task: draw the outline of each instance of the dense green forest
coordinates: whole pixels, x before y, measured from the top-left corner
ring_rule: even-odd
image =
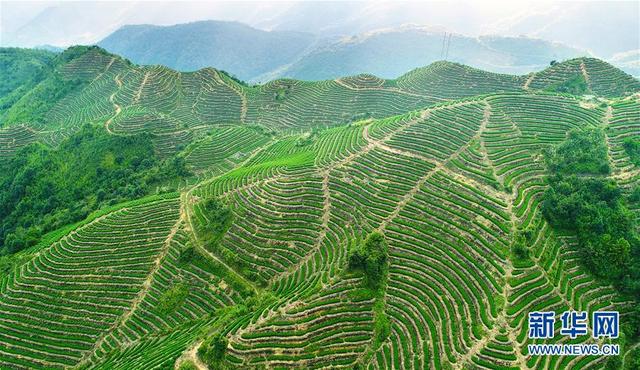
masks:
[[[1,254],[12,253],[37,243],[44,233],[80,220],[96,209],[128,200],[138,198],[153,192],[170,190],[170,181],[188,175],[184,167],[184,163],[179,157],[166,161],[159,159],[153,149],[149,136],[145,134],[124,137],[107,134],[101,126],[84,125],[81,130],[63,141],[58,148],[51,148],[39,143],[33,143],[21,149],[11,160],[0,162],[0,217],[2,221],[0,232]]]
[[[551,224],[561,230],[569,231],[577,235],[580,254],[586,266],[597,276],[614,284],[623,292],[630,295],[636,299],[640,299],[640,239],[635,218],[627,204],[635,199],[626,198],[615,180],[607,177],[611,172],[604,132],[600,129],[589,129],[570,132],[566,141],[547,154],[547,159],[550,175],[542,206],[543,212]],[[625,328],[635,336],[640,334],[640,310],[638,308],[635,319]],[[638,193],[639,186],[633,193]]]
[[[589,92],[589,88],[587,83],[583,75],[578,73],[565,81],[561,81],[551,85],[545,89],[546,91],[553,92],[570,94],[575,95],[581,95],[585,94]]]
[[[631,160],[636,166],[640,166],[640,137],[638,138],[628,137],[630,138],[625,139],[623,144],[626,151]]]
[[[46,76],[53,66],[56,54],[47,51],[39,50],[12,48],[4,48],[0,50],[0,70],[4,76],[0,80],[0,117],[2,117],[4,111],[16,102]]]
[[[364,274],[366,285],[374,291],[380,289],[385,281],[387,273],[388,253],[388,247],[383,235],[379,233],[373,233],[366,237],[365,241],[356,245],[350,250],[349,259],[349,267]]]
[[[79,79],[70,80],[64,79],[58,74],[52,74],[52,76],[36,85],[27,95],[27,99],[20,99],[5,108],[10,108],[4,115],[4,120],[7,124],[27,122],[40,123],[45,122],[45,115],[63,98],[71,93],[80,89],[86,85],[86,81]]]
[[[3,73],[3,77],[0,81],[0,98],[4,97],[20,87],[24,89],[29,87],[22,86],[26,83],[37,80],[41,73],[50,67],[56,54],[48,51],[32,49],[8,48],[2,48],[0,51],[0,69]]]
[[[0,68],[4,75],[0,82],[0,99],[24,84],[27,81],[34,79],[44,70],[48,68],[56,54],[48,51],[30,49],[8,48],[4,48],[0,50]]]
[[[49,51],[33,49],[9,48],[0,48],[0,70],[6,78],[0,79],[0,127],[6,126],[13,123],[38,122],[43,122],[45,113],[49,111],[60,100],[74,91],[78,91],[88,83],[86,77],[76,76],[69,78],[64,78],[57,72],[60,67],[96,47],[77,46],[68,49],[63,53],[57,54]]]

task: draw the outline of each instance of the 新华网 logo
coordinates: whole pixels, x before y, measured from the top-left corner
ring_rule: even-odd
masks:
[[[616,339],[619,335],[619,313],[615,311],[597,311],[593,312],[590,319],[587,311],[565,311],[559,317],[560,328],[559,334],[573,339],[590,334],[593,339]],[[619,345],[607,343],[600,345],[596,343],[577,344],[570,343],[568,344],[529,344],[529,355],[615,355],[619,354]],[[554,339],[556,326],[556,313],[552,311],[535,311],[528,314],[528,338],[533,339]]]

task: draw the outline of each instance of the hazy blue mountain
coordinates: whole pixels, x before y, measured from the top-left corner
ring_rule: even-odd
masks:
[[[244,80],[249,80],[258,75],[270,72],[294,60],[314,44],[316,37],[312,34],[290,31],[267,31],[259,30],[237,22],[211,21],[204,21],[170,26],[136,25],[124,26],[97,44],[111,52],[119,54],[138,64],[159,64],[183,71],[191,71],[211,66],[227,71]]]
[[[141,1],[119,2],[97,1],[44,1],[34,2],[4,1],[0,14],[0,45],[27,47],[45,44],[60,46],[96,43],[124,25],[133,24],[168,25],[215,19],[241,22],[262,30],[299,31],[325,36],[343,36],[359,34],[383,28],[394,28],[408,23],[424,25],[467,35],[496,34],[506,36],[522,35],[558,42],[592,52],[597,57],[611,59],[613,55],[639,49],[640,37],[639,27],[640,1],[569,1],[485,2],[465,0],[452,2],[387,1],[383,0],[323,2],[315,1],[218,1],[214,2],[192,1]]]
[[[602,58],[611,59],[615,54],[640,49],[640,1],[604,1],[572,2],[562,1],[544,6],[504,21],[494,29],[498,34],[526,35],[561,42],[579,48],[585,49]]]
[[[3,1],[0,13],[0,46],[33,47],[37,45],[48,44],[65,47],[80,44],[93,44],[103,39],[123,26],[133,24],[169,25],[208,20],[238,21],[262,29],[272,29],[260,25],[281,13],[281,9],[290,6],[282,2],[271,3],[251,1],[234,2],[224,1],[209,2],[197,1],[129,1],[125,2],[95,1]]]
[[[417,67],[444,59],[461,63],[495,72],[521,74],[543,69],[552,60],[561,60],[588,55],[588,53],[559,44],[531,38],[494,36],[472,37],[454,34],[449,39],[442,31],[413,26],[405,26],[366,33],[346,38],[318,38],[310,34],[290,31],[263,31],[235,22],[205,21],[171,26],[140,25],[123,27],[98,44],[107,50],[122,55],[138,64],[160,64],[183,71],[191,71],[210,66],[225,70],[242,79],[253,82],[262,82],[280,77],[291,77],[304,80],[321,80],[362,73],[371,73],[384,78],[395,78]]]
[[[553,60],[561,60],[588,55],[588,53],[559,44],[537,39],[517,37],[483,36],[478,38],[459,35],[446,36],[446,40],[443,32],[434,32],[423,28],[413,27],[403,27],[398,29],[371,33],[345,39],[333,44],[315,50],[279,73],[278,77],[287,77],[316,80],[363,73],[370,73],[385,78],[395,78],[412,69],[444,59],[499,73],[522,74],[543,69]]]
[[[60,53],[64,51],[65,49],[61,47],[56,46],[47,44],[43,44],[45,45],[38,45],[32,48],[38,50],[43,50],[55,53]]]

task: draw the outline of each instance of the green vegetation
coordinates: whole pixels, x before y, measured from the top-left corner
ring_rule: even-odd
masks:
[[[183,304],[189,293],[187,286],[181,283],[177,283],[166,291],[160,298],[157,307],[158,311],[166,315],[171,313],[175,311]]]
[[[356,246],[349,251],[348,260],[348,265],[349,269],[362,272],[364,275],[364,281],[367,288],[367,294],[371,295],[375,302],[373,308],[373,324],[372,343],[362,362],[358,363],[364,367],[375,351],[379,350],[380,346],[388,339],[391,332],[391,323],[386,311],[386,304],[384,299],[388,276],[388,246],[383,234],[377,231],[368,235],[364,242]]]
[[[68,95],[85,87],[87,82],[81,79],[75,79],[71,80],[63,78],[60,74],[55,73],[37,85],[22,98],[13,104],[11,108],[6,111],[4,119],[5,124],[28,122],[35,123],[44,123],[48,112],[62,99]]]
[[[179,370],[198,370],[197,366],[192,362],[190,361],[183,361],[180,365],[178,369]]]
[[[22,49],[16,48],[4,48],[0,50],[0,70],[3,77],[0,81],[0,118],[5,110],[13,105],[17,100],[46,76],[55,57],[54,53],[41,50]]]
[[[0,69],[3,73],[4,77],[0,83],[0,98],[5,96],[27,82],[31,82],[41,71],[45,70],[56,54],[43,50],[12,48],[4,48],[0,50]]]
[[[224,70],[220,70],[219,72],[226,77],[239,84],[240,85],[247,87],[251,86],[245,81],[240,79],[236,76],[235,75]]]
[[[124,137],[110,135],[100,128],[88,125],[61,143],[58,148],[52,149],[38,143],[32,144],[20,150],[10,161],[0,162],[0,217],[2,221],[0,244],[2,253],[12,253],[36,244],[44,233],[83,219],[91,212],[102,207],[141,197],[155,191],[157,186],[168,180],[185,174],[181,162],[160,160],[156,155],[147,135]]]
[[[590,271],[615,285],[624,292],[640,298],[640,239],[637,233],[637,225],[620,188],[614,180],[603,177],[582,177],[586,173],[606,175],[609,171],[607,152],[604,136],[598,131],[589,130],[584,132],[572,132],[566,141],[550,154],[548,161],[551,174],[549,178],[549,189],[545,192],[542,210],[547,220],[556,228],[577,234],[580,256]],[[640,327],[632,330],[633,335],[640,335]]]
[[[637,166],[640,166],[640,138],[628,137],[623,142],[623,146],[627,154],[630,158],[632,163]]]
[[[567,140],[560,145],[552,149],[547,154],[547,165],[551,173],[562,176],[567,175],[588,175],[607,174],[611,171],[608,159],[608,150],[606,146],[604,132],[600,129],[587,129],[585,130],[574,130],[569,132]]]
[[[362,271],[364,273],[366,285],[375,291],[382,287],[386,277],[388,265],[388,247],[383,234],[375,232],[367,236],[364,242],[351,250],[349,256],[349,268]]]
[[[193,246],[190,246],[180,251],[178,261],[180,265],[188,265],[193,262],[198,256],[197,252]]]
[[[625,359],[623,370],[631,370],[640,368],[640,348],[635,348],[635,349],[631,351],[632,352],[628,354]]]
[[[511,244],[511,251],[514,258],[518,260],[526,260],[529,256],[530,250],[530,246],[534,243],[533,237],[535,237],[534,233],[530,230],[522,231],[518,230],[513,237]]]
[[[631,246],[635,249],[639,247],[631,213],[626,207],[622,194],[615,181],[606,179],[584,179],[574,176],[567,177],[555,177],[550,180],[550,188],[545,194],[545,199],[543,203],[543,212],[552,225],[564,229],[576,232],[580,243],[580,249],[585,261],[596,275],[608,278],[612,281],[620,281],[627,275],[629,268],[633,265]]]
[[[528,86],[531,89],[539,89],[545,91],[557,92],[579,96],[586,94],[611,98],[627,96],[632,94],[640,88],[640,81],[601,60],[593,58],[576,58],[557,63],[542,71],[535,73]],[[588,83],[586,82],[584,70],[589,79]]]
[[[384,300],[380,299],[375,302],[374,308],[374,339],[373,348],[377,349],[388,339],[391,332],[391,323],[388,316],[385,312],[385,305]]]
[[[218,333],[217,335],[212,336],[202,343],[198,350],[198,355],[205,363],[213,368],[218,369],[222,369],[224,368],[223,364],[228,345],[228,340]]]
[[[282,80],[249,87],[212,68],[183,74],[161,66],[139,67],[100,49],[79,47],[58,55],[39,86],[79,80],[82,84],[47,108],[32,86],[19,100],[22,107],[44,107],[25,112],[25,122],[4,122],[0,134],[0,218],[6,239],[0,263],[0,343],[0,368],[38,368],[127,369],[170,368],[199,342],[198,355],[214,369],[231,368],[519,368],[527,341],[526,314],[532,310],[557,311],[574,307],[621,311],[625,335],[613,342],[621,344],[626,366],[640,318],[637,303],[637,221],[640,217],[640,182],[624,140],[633,137],[640,104],[621,93],[640,90],[605,64],[588,58],[564,62],[525,77],[496,75],[446,61],[418,69],[394,81],[366,74],[321,82]],[[585,69],[594,94],[614,97],[597,105],[583,97],[540,91]],[[527,368],[594,368],[605,364],[594,357],[525,357]],[[353,116],[371,118],[344,125]],[[586,343],[588,335],[573,342]]]
[[[640,184],[638,187],[637,185],[631,194],[630,193],[629,200],[630,202],[639,203],[640,203]]]
[[[58,101],[71,94],[80,90],[87,85],[88,81],[85,76],[79,75],[64,76],[56,71],[62,66],[76,58],[80,57],[91,50],[96,50],[96,47],[77,46],[67,49],[62,55],[42,50],[10,48],[0,48],[0,70],[5,77],[0,82],[0,127],[15,123],[41,123],[46,121],[46,113],[53,108]]]
[[[232,215],[231,210],[221,203],[218,199],[211,198],[209,199],[203,200],[199,207],[200,212],[198,219],[198,230],[200,238],[204,244],[210,247],[215,248],[216,243],[219,241],[232,222]]]
[[[545,88],[544,91],[551,92],[564,93],[574,95],[584,95],[589,92],[589,88],[587,82],[582,74],[576,74],[564,81],[560,81]]]

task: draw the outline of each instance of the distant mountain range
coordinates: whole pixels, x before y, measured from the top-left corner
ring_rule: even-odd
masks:
[[[482,36],[477,38],[418,27],[410,26],[371,32],[337,41],[315,49],[278,73],[276,77],[287,77],[316,80],[334,78],[341,76],[369,73],[385,78],[395,78],[415,68],[443,59],[498,73],[523,74],[544,69],[553,60],[559,61],[584,56],[589,56],[587,52],[542,40],[523,37]]]
[[[137,25],[123,27],[97,44],[109,51],[123,56],[138,64],[155,64],[164,65],[182,71],[192,71],[207,67],[215,67],[229,72],[244,80],[252,80],[258,76],[269,73],[289,63],[307,52],[316,42],[316,36],[308,33],[289,31],[276,31],[270,32],[259,30],[237,22],[211,21],[203,21],[171,26]]]
[[[190,70],[200,66],[209,66],[227,69],[240,78],[250,81],[262,81],[274,77],[288,76],[310,78],[305,71],[319,64],[325,72],[315,71],[319,78],[336,77],[345,73],[368,72],[393,77],[414,67],[440,59],[442,47],[439,38],[444,31],[466,36],[453,36],[448,59],[499,72],[522,73],[541,68],[552,59],[560,59],[587,55],[601,58],[635,76],[640,76],[640,42],[639,23],[640,3],[631,1],[513,2],[490,3],[464,0],[458,2],[374,1],[343,1],[328,3],[318,1],[246,2],[218,1],[214,2],[172,1],[152,2],[143,1],[119,2],[57,2],[45,0],[41,2],[4,2],[0,16],[0,46],[27,47],[51,45],[65,48],[72,45],[91,45],[121,33],[123,26],[132,34],[135,51],[129,58],[142,63],[163,63],[179,69]],[[232,63],[225,59],[226,43],[224,38],[211,42],[208,36],[198,40],[185,39],[185,44],[177,45],[173,39],[165,49],[156,41],[158,37],[174,38],[184,24],[210,20],[239,22],[255,29],[239,31],[244,35],[257,35],[261,41],[276,37],[288,40],[281,32],[304,32],[312,41],[296,36],[291,45],[267,47],[275,56],[267,52],[254,40],[241,39],[244,45],[233,45],[233,52],[248,60]],[[380,46],[369,48],[371,43],[393,42],[401,45],[404,37],[423,43],[398,50]],[[427,41],[424,33],[419,36],[406,31],[407,24],[428,26],[433,40]],[[504,42],[487,41],[482,35],[499,35],[508,39]],[[540,41],[531,45],[530,39],[540,39],[568,46],[545,46]],[[378,34],[380,29],[404,34],[370,37],[371,33]],[[163,29],[133,28],[127,25],[157,25]],[[366,41],[344,45],[341,39],[346,38]],[[382,65],[374,70],[361,68],[366,65]],[[292,55],[296,56],[282,64],[280,60]],[[482,56],[469,58],[472,50]],[[226,37],[218,26],[216,34]],[[192,26],[188,27],[217,28],[210,26]],[[145,45],[149,37],[155,41]],[[119,53],[123,49],[108,48]],[[122,35],[123,44],[130,45]],[[184,48],[198,49],[184,52]],[[334,62],[333,57],[343,58]]]
[[[286,31],[263,31],[237,22],[203,21],[170,26],[139,25],[123,27],[97,44],[109,51],[123,56],[138,64],[160,64],[182,71],[192,71],[211,66],[227,71],[241,79],[251,82],[260,82],[286,77],[304,80],[322,80],[363,73],[371,73],[384,78],[395,78],[413,69],[436,61],[445,59],[499,73],[522,74],[543,69],[553,60],[562,60],[588,55],[587,52],[556,43],[524,37],[510,37],[492,36],[470,37],[417,26],[405,26],[364,33],[356,36],[343,38],[321,38],[309,33]]]
[[[466,35],[498,34],[508,36],[527,36],[558,42],[592,52],[594,56],[609,60],[616,54],[640,49],[639,19],[640,3],[633,1],[568,1],[488,2],[463,0],[454,2],[432,1],[334,1],[328,7],[326,2],[312,1],[276,1],[266,2],[246,1],[236,2],[152,1],[109,2],[45,1],[34,2],[3,2],[0,17],[0,46],[30,47],[47,44],[65,47],[76,44],[94,44],[125,25],[138,24],[170,25],[211,19],[240,22],[262,30],[302,31],[324,36],[340,37],[364,33],[383,28],[394,28],[409,23],[432,26]]]

